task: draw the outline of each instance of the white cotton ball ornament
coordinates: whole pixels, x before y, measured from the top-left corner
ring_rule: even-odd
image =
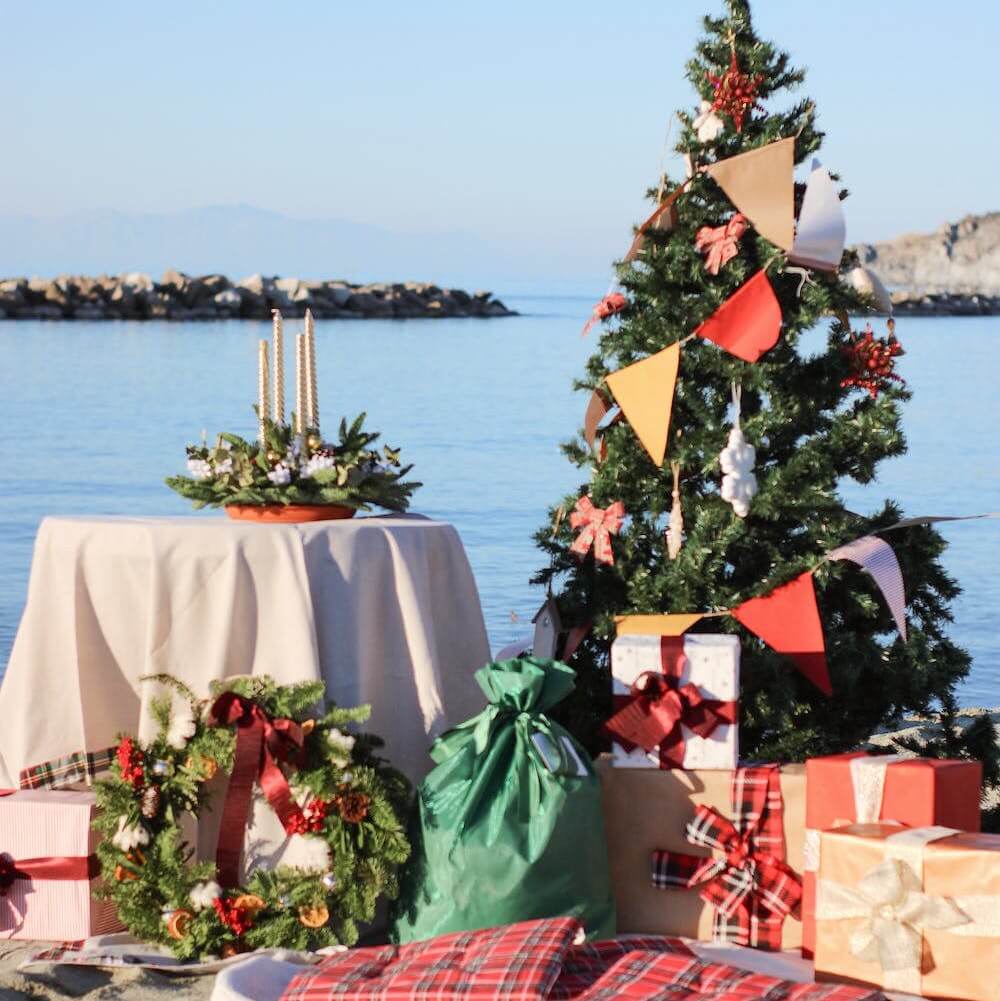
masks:
[[[755,461],[755,448],[746,441],[739,423],[730,431],[727,447],[721,451],[719,458],[723,476],[721,487],[721,497],[732,506],[735,514],[743,519],[748,515],[752,498],[756,495],[758,488],[757,482],[753,469]]]
[[[724,129],[725,125],[722,119],[713,112],[711,102],[703,100],[700,106],[700,114],[692,121],[700,144],[714,141]]]

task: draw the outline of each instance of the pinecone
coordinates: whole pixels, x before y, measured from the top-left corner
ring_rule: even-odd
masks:
[[[369,805],[369,797],[364,793],[353,791],[346,791],[337,797],[336,804],[341,817],[349,823],[359,823],[367,817]]]
[[[143,792],[141,799],[141,813],[144,818],[148,819],[152,819],[156,817],[159,811],[162,797],[159,788],[155,786],[148,786]]]

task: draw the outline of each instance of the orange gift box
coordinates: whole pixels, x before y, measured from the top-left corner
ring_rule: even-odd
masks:
[[[959,830],[975,832],[980,830],[981,762],[867,755],[857,752],[810,759],[806,764],[806,853],[802,903],[803,955],[811,958],[814,947],[815,874],[818,841],[821,831],[853,823],[872,823],[880,820],[910,827],[941,825]]]
[[[905,828],[885,823],[848,826],[821,834],[820,863],[817,881],[815,979],[874,985],[892,991],[951,1001],[997,1001],[1000,972],[1000,835],[959,832],[943,827]]]

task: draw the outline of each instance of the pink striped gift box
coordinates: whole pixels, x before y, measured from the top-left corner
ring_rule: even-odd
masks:
[[[26,939],[70,942],[121,929],[112,904],[96,900],[93,893],[99,869],[94,851],[98,837],[91,827],[96,803],[93,792],[39,789],[0,794],[0,939]]]

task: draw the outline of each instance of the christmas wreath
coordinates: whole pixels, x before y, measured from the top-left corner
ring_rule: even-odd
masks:
[[[153,700],[152,709],[159,733],[146,745],[127,735],[121,739],[110,777],[96,784],[100,811],[94,826],[104,835],[97,849],[107,894],[115,903],[120,920],[136,937],[167,945],[181,959],[230,955],[254,948],[277,947],[310,950],[358,939],[358,923],[373,918],[378,897],[396,897],[396,867],[410,855],[403,824],[411,790],[405,778],[376,755],[378,737],[348,732],[348,725],[368,718],[368,706],[313,713],[325,694],[322,682],[280,686],[269,677],[241,677],[212,685],[212,699],[203,702],[176,679],[160,675],[148,679],[167,686],[168,693]],[[241,886],[241,857],[254,786],[259,787],[291,841],[298,838],[297,864],[252,869]],[[219,771],[229,773],[215,861],[197,861],[181,833],[181,816],[197,814],[207,806],[207,785]]]

